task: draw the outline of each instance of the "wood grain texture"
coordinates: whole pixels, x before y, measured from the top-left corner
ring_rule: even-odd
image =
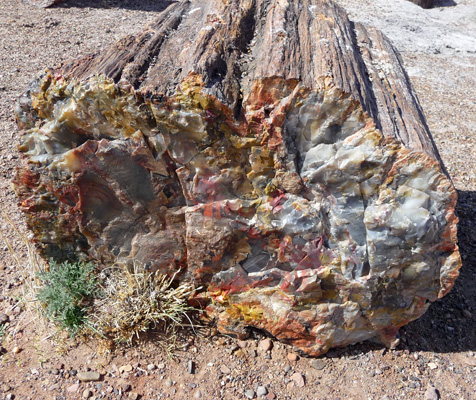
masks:
[[[103,52],[66,64],[59,69],[62,74],[83,79],[96,74],[104,74],[115,81],[127,82],[146,97],[172,96],[186,76],[193,72],[201,76],[208,93],[216,97],[240,115],[242,100],[251,89],[252,82],[259,78],[280,77],[286,80],[297,80],[313,91],[320,77],[331,76],[336,85],[359,101],[385,136],[396,138],[410,149],[421,150],[441,162],[440,156],[431,136],[418,100],[398,53],[389,40],[377,30],[352,23],[342,8],[331,2],[323,0],[283,1],[248,0],[231,2],[196,0],[173,4],[161,14],[155,23],[138,34],[125,38]]]

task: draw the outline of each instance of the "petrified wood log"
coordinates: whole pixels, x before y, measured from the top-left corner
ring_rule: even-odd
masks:
[[[177,275],[178,279],[191,280],[200,288],[195,297],[217,318],[221,331],[244,335],[248,326],[262,329],[314,356],[331,348],[373,338],[394,345],[398,328],[421,315],[430,303],[448,292],[458,274],[460,259],[456,243],[455,190],[444,171],[419,104],[396,50],[378,30],[351,23],[344,11],[328,0],[247,0],[239,1],[199,0],[176,3],[161,14],[157,22],[136,36],[127,37],[105,51],[53,69],[34,82],[18,104],[18,124],[21,131],[21,150],[28,160],[28,167],[19,171],[15,182],[21,205],[44,257],[92,259],[104,264],[138,262],[151,269]]]
[[[408,0],[419,6],[425,9],[429,9],[433,7],[434,5],[434,0]]]

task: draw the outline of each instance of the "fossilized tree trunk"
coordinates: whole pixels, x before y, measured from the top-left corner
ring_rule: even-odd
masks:
[[[349,21],[344,11],[332,2],[316,0],[233,1],[199,0],[179,2],[169,7],[152,26],[134,36],[127,37],[101,53],[63,65],[37,80],[19,102],[18,121],[22,136],[21,150],[30,162],[16,177],[17,193],[41,251],[45,256],[91,258],[105,264],[138,262],[151,269],[173,273],[202,287],[196,296],[217,319],[222,330],[242,335],[248,326],[263,329],[314,356],[331,348],[375,337],[390,345],[399,327],[423,314],[430,302],[447,293],[458,274],[460,259],[456,243],[455,190],[445,173],[422,112],[397,52],[380,32]]]
[[[408,0],[414,3],[423,8],[427,9],[432,8],[434,4],[434,0]]]

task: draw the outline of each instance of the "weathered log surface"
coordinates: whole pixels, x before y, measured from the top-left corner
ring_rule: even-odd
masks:
[[[429,9],[433,7],[434,5],[434,0],[408,0],[419,6],[425,9]]]
[[[104,52],[63,65],[39,78],[19,101],[18,124],[22,134],[21,150],[29,160],[28,168],[17,172],[16,190],[37,243],[45,257],[91,258],[105,264],[138,262],[151,269],[180,274],[179,279],[191,280],[203,288],[196,296],[218,320],[221,331],[243,335],[249,326],[262,329],[314,356],[334,347],[374,338],[391,345],[399,327],[420,316],[431,302],[449,292],[458,274],[460,259],[456,243],[455,190],[445,173],[422,112],[397,52],[380,32],[349,21],[344,11],[329,1],[248,0],[231,2],[197,0],[176,3],[163,12],[157,22],[136,36],[127,37]]]

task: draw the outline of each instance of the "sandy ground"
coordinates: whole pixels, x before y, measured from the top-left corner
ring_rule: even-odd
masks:
[[[92,396],[98,399],[127,399],[140,395],[145,399],[243,399],[253,391],[268,392],[267,399],[398,399],[475,399],[476,347],[476,173],[474,152],[476,137],[476,0],[440,1],[436,9],[424,10],[405,0],[338,0],[355,20],[376,26],[389,36],[399,49],[423,107],[439,150],[459,193],[459,238],[463,262],[462,274],[451,294],[433,305],[425,316],[401,330],[401,345],[395,351],[366,343],[332,351],[315,363],[299,356],[294,362],[292,349],[276,342],[268,352],[259,346],[259,337],[243,343],[217,336],[202,338],[191,335],[185,338],[186,347],[171,359],[157,343],[157,338],[153,333],[138,346],[104,354],[97,342],[73,344],[67,340],[48,336],[49,332],[29,309],[27,275],[30,269],[25,245],[11,224],[23,235],[27,235],[10,183],[15,167],[21,163],[16,149],[18,141],[14,118],[15,100],[27,87],[33,76],[48,66],[98,50],[154,20],[168,2],[148,0],[70,0],[63,6],[41,11],[15,0],[1,0],[0,5],[0,188],[2,213],[0,220],[0,311],[9,315],[5,333],[0,340],[5,351],[0,356],[0,399],[77,399]],[[88,370],[101,372],[100,382],[80,383],[75,372]],[[13,246],[15,256],[11,253],[2,236]]]

